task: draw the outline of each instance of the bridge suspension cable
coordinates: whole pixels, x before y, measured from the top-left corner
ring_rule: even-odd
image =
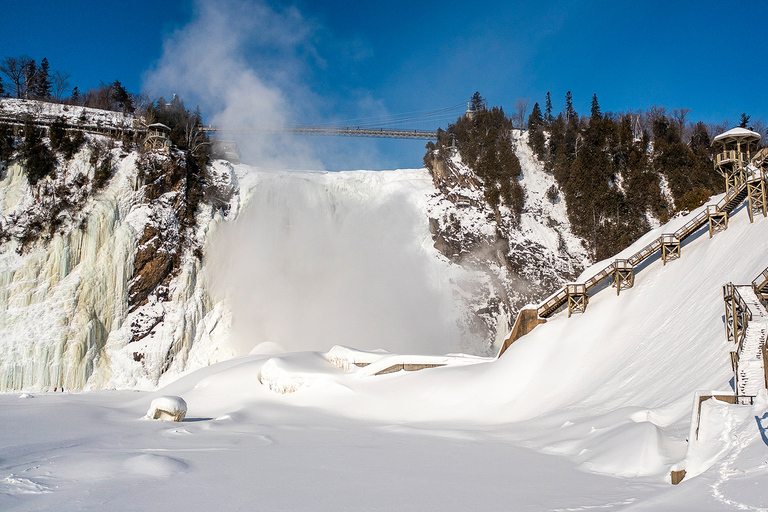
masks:
[[[462,103],[444,108],[348,119],[335,122],[333,126],[303,125],[288,126],[280,128],[216,127],[212,126],[202,127],[205,132],[234,132],[291,133],[303,135],[320,135],[362,137],[428,140],[437,138],[437,128],[453,122],[465,112],[466,104]]]

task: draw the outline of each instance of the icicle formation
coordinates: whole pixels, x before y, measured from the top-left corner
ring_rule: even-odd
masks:
[[[57,234],[46,248],[39,246],[15,268],[0,271],[0,330],[2,338],[0,345],[0,390],[19,389],[42,389],[49,387],[82,388],[93,371],[95,363],[110,331],[118,327],[124,318],[128,280],[132,274],[135,249],[135,234],[132,228],[120,222],[130,205],[130,197],[114,186],[97,202],[84,230],[73,230],[64,236]]]
[[[173,206],[149,205],[137,180],[136,153],[122,158],[108,188],[86,204],[87,219],[80,229],[73,227],[45,242],[39,241],[19,257],[12,241],[2,245],[0,255],[0,391],[21,389],[35,391],[58,388],[73,389],[114,387],[152,389],[166,373],[177,375],[191,366],[197,367],[231,357],[234,353],[221,348],[222,331],[228,331],[227,312],[210,301],[200,274],[201,262],[183,247],[178,274],[168,283],[169,299],[141,305],[129,314],[128,300],[139,236],[152,220],[152,212],[174,216]],[[0,213],[11,216],[14,209],[38,208],[20,166],[14,164],[0,181]],[[132,338],[131,323],[143,310],[160,308],[160,322],[147,337],[137,342]],[[202,205],[196,235],[201,237],[223,219],[208,206]],[[72,165],[80,168],[66,172],[81,172],[86,157],[82,154]],[[0,223],[5,229],[7,220],[0,214]],[[202,339],[195,352],[191,348]],[[206,321],[213,326],[205,330]],[[168,222],[179,222],[175,216]]]

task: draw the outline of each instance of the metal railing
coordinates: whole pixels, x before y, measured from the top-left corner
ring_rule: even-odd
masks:
[[[437,131],[409,129],[401,129],[333,127],[301,126],[290,126],[283,128],[265,128],[261,129],[244,127],[240,128],[228,128],[209,126],[201,127],[201,131],[210,132],[221,132],[264,133],[264,134],[275,133],[291,133],[300,135],[339,136],[380,138],[412,139],[423,140],[433,140],[437,138]]]

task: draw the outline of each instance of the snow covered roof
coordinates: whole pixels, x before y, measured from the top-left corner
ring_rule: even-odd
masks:
[[[744,139],[756,141],[760,140],[761,136],[759,133],[740,127],[735,127],[717,136],[713,140],[713,142],[721,142],[725,143],[734,141],[737,139]]]
[[[161,123],[155,123],[148,125],[147,128],[157,128],[162,129],[167,131],[171,131],[170,127],[167,126]]]

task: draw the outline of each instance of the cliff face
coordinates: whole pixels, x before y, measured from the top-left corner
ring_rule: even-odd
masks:
[[[145,152],[132,140],[87,133],[70,156],[54,148],[53,170],[32,184],[24,157],[16,153],[9,166],[0,166],[0,390],[107,387],[152,389],[188,370],[236,356],[230,335],[234,311],[259,318],[273,309],[295,311],[296,300],[275,304],[274,290],[285,290],[286,282],[277,282],[269,261],[297,269],[318,267],[307,251],[313,239],[322,260],[346,251],[337,263],[322,261],[342,277],[320,288],[324,293],[350,279],[348,266],[366,258],[378,261],[384,252],[370,250],[389,232],[403,249],[392,257],[403,265],[401,272],[390,269],[384,260],[370,275],[391,275],[389,282],[376,283],[390,294],[360,311],[375,310],[383,334],[390,325],[379,311],[403,311],[401,298],[387,302],[396,281],[422,282],[424,297],[439,297],[445,308],[425,308],[419,319],[397,318],[398,326],[413,335],[416,323],[440,316],[460,351],[493,354],[520,307],[540,299],[577,275],[589,261],[580,240],[572,234],[554,179],[544,172],[519,133],[513,147],[522,172],[517,180],[524,191],[524,207],[515,214],[504,203],[488,204],[485,184],[455,152],[431,165],[433,189],[422,171],[375,173],[286,174],[284,187],[272,174],[218,160],[203,166],[184,151]],[[221,223],[238,218],[248,197],[264,203],[244,236],[253,237],[278,230],[279,239],[249,241],[254,250],[282,248],[288,239],[298,248],[288,261],[285,254],[263,256],[263,273],[276,289],[264,291],[263,311],[254,312],[252,304],[233,308],[225,298],[212,297],[206,257],[210,237]],[[306,301],[305,315],[314,310],[319,316],[307,327],[314,333],[331,312],[349,314],[349,304],[331,304],[323,310],[314,299]],[[414,215],[404,219],[398,201],[416,205]],[[420,273],[403,261],[401,251],[426,269]],[[303,296],[307,291],[305,276],[294,283]],[[321,242],[316,238],[321,231],[340,238]],[[241,258],[251,267],[260,264],[248,253]],[[380,337],[383,341],[408,338],[403,333]],[[77,120],[86,115],[73,108],[67,115]],[[359,341],[369,327],[366,323],[352,339]],[[296,333],[275,325],[271,332]],[[328,324],[328,340],[339,334]],[[372,205],[358,200],[362,197],[377,198]],[[51,137],[42,137],[43,143],[53,149]],[[369,283],[356,283],[370,294]],[[343,317],[338,325],[349,326],[349,318]],[[452,350],[448,343],[433,350]],[[118,126],[127,120],[111,119]],[[359,233],[372,238],[357,240]]]
[[[511,210],[502,203],[494,207],[486,199],[483,180],[465,163],[455,149],[443,149],[445,153],[433,152],[430,168],[437,192],[429,203],[430,226],[436,248],[451,261],[475,272],[474,284],[465,287],[475,333],[492,342],[498,330],[497,322],[511,322],[524,305],[538,301],[577,276],[589,262],[587,252],[582,243],[571,231],[564,202],[553,177],[545,172],[526,142],[527,133],[514,132],[514,147],[522,172],[518,180],[524,191],[524,202],[519,221]]]
[[[203,363],[234,355],[222,348],[219,355],[189,353],[196,339],[212,334],[204,328],[209,320],[216,326],[220,312],[208,297],[199,275],[207,231],[227,215],[230,200],[238,200],[232,169],[222,161],[201,170],[184,152],[144,153],[134,142],[86,132],[81,145],[71,157],[53,149],[53,170],[32,185],[26,160],[20,153],[7,165],[0,166],[0,390],[101,387],[126,387],[153,388],[165,372],[183,370],[190,356],[201,358]],[[46,147],[52,149],[53,132],[41,140]],[[76,119],[85,115],[72,106],[68,115]],[[34,105],[39,111],[50,106],[42,103]],[[23,141],[24,132],[17,133],[17,140]]]

